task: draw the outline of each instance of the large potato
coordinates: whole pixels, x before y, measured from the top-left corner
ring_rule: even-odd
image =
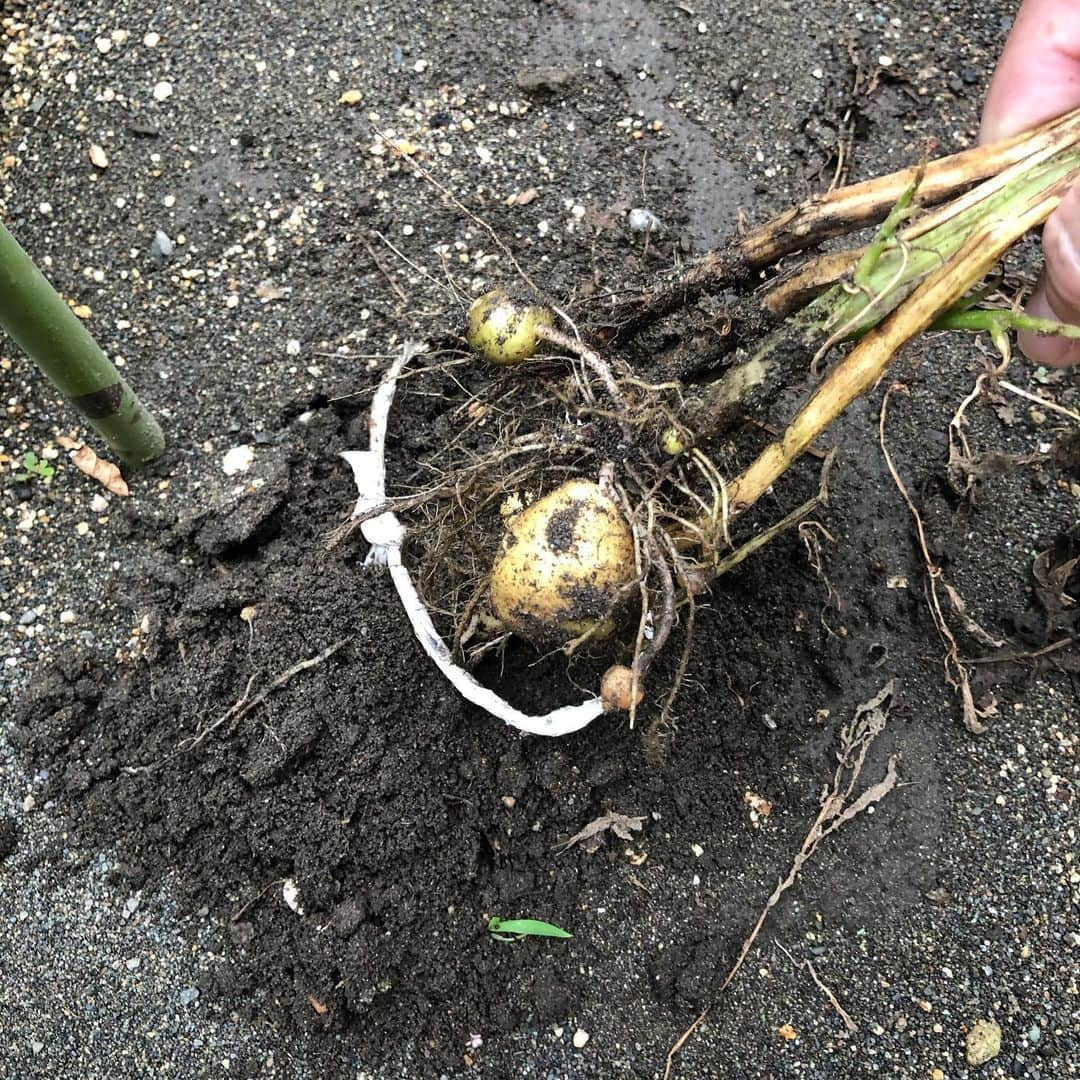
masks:
[[[591,481],[573,479],[512,517],[491,574],[490,597],[493,613],[505,627],[535,642],[566,641],[593,629],[599,637],[613,630],[612,611],[636,577],[633,536],[630,527],[616,505]]]

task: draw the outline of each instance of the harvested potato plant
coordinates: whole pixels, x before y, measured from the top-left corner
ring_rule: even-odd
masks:
[[[825,454],[818,495],[770,519],[752,510],[854,400],[877,386],[904,345],[927,330],[984,331],[1008,361],[1008,332],[1018,328],[1078,337],[1079,329],[1024,315],[1002,302],[987,276],[1020,238],[1045,220],[1080,173],[1080,112],[1073,112],[1016,138],[819,196],[666,277],[613,294],[609,302],[515,300],[501,287],[485,293],[469,308],[466,341],[474,354],[502,366],[529,362],[492,377],[445,341],[420,377],[441,381],[453,366],[460,430],[425,461],[439,483],[358,511],[361,522],[394,507],[414,516],[406,544],[419,570],[425,604],[443,617],[443,631],[466,666],[513,646],[508,633],[573,656],[581,651],[630,674],[629,685],[591,673],[602,708],[625,708],[633,726],[640,705],[652,708],[647,737],[654,752],[668,723],[692,647],[695,606],[706,593],[719,600],[717,580],[780,533],[797,526],[828,497],[828,475],[837,453]],[[657,687],[646,678],[678,627],[683,639],[682,656]],[[969,727],[980,725],[952,644],[949,665]],[[871,227],[863,242],[845,249],[814,251],[823,241]],[[775,415],[774,402],[796,389],[804,399],[791,418]]]

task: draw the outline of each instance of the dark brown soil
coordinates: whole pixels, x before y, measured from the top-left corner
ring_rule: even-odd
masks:
[[[646,888],[626,887],[618,913],[596,911],[592,899],[605,878],[637,879],[623,843],[556,856],[554,846],[609,809],[647,818],[638,847],[667,871],[767,877],[778,868],[757,865],[739,778],[749,777],[795,820],[812,820],[838,722],[856,699],[896,675],[903,687],[893,726],[867,769],[876,775],[887,752],[901,751],[907,790],[885,804],[870,823],[853,824],[845,858],[829,866],[828,889],[810,888],[820,916],[853,925],[933,888],[938,806],[926,784],[927,747],[904,732],[949,709],[919,588],[884,589],[886,571],[920,581],[906,510],[881,483],[881,463],[846,459],[826,524],[853,555],[827,569],[843,603],[832,607],[797,537],[787,537],[724,581],[703,615],[669,760],[661,769],[645,763],[638,734],[613,717],[561,742],[521,737],[463,703],[421,656],[386,577],[362,569],[362,540],[328,555],[324,536],[351,502],[350,481],[334,455],[346,446],[354,405],[318,409],[307,425],[304,455],[281,453],[247,495],[185,521],[131,514],[127,528],[156,541],[116,586],[146,627],[126,673],[72,655],[36,681],[10,736],[37,767],[49,766],[51,793],[73,808],[73,826],[85,845],[117,844],[130,888],[176,867],[191,902],[227,914],[230,941],[214,987],[254,1011],[286,1008],[303,1027],[348,1026],[376,1059],[413,1035],[438,1065],[457,1060],[468,1031],[499,1032],[567,1017],[595,990],[582,972],[602,967],[618,921],[644,919],[651,902]],[[691,1010],[706,1004],[751,921],[762,891],[743,888],[646,958],[655,1008]],[[506,657],[501,680],[535,708],[575,699],[575,673],[519,644]],[[544,918],[574,932],[574,941],[499,945],[485,930],[487,916]],[[193,749],[178,748],[294,665],[345,643],[320,665],[300,672],[235,723],[227,719]],[[969,513],[930,476],[932,544],[947,549],[945,529]],[[282,880],[298,883],[303,918],[282,903]],[[715,838],[698,860],[689,840]],[[790,489],[816,483],[810,467]]]

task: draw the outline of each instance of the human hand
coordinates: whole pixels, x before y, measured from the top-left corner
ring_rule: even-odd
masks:
[[[984,143],[1004,138],[1080,106],[1080,0],[1024,0],[991,82],[983,112],[980,141]],[[1042,238],[1047,265],[1026,308],[1030,314],[1080,326],[1080,184],[1075,184],[1045,224]],[[1018,343],[1026,355],[1037,363],[1056,366],[1080,363],[1080,341],[1021,332]]]

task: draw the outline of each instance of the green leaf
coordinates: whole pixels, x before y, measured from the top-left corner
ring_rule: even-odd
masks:
[[[490,932],[501,940],[515,940],[528,936],[538,936],[570,939],[573,935],[553,924],[538,920],[529,919],[505,920],[492,916],[487,927]]]
[[[22,482],[33,476],[46,480],[55,474],[55,469],[45,460],[39,459],[33,451],[28,451],[22,456],[21,463],[23,472],[16,475],[16,480]]]

